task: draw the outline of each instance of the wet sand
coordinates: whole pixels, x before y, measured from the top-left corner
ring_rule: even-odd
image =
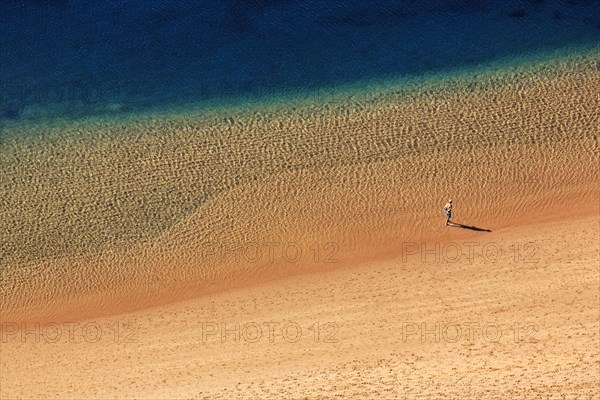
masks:
[[[2,397],[177,397],[308,396],[400,397],[420,394],[437,397],[580,393],[591,398],[598,395],[598,263],[599,162],[597,129],[600,77],[594,57],[582,56],[515,70],[336,98],[326,101],[139,118],[119,122],[104,120],[31,128],[38,137],[25,138],[16,126],[1,149],[3,199],[1,241]],[[320,321],[339,330],[337,343],[246,341],[201,341],[207,323],[295,322],[305,329]],[[432,343],[401,339],[403,330],[450,321],[498,324],[503,332],[521,323],[524,329],[540,329],[533,342],[479,340]],[[79,333],[79,341],[20,340],[14,326],[52,326],[75,321],[92,321],[106,328],[97,343]],[[492,254],[498,243],[505,253],[497,260],[452,261],[450,243],[458,243],[462,254],[470,240]],[[455,199],[455,221],[464,225],[492,231],[445,227],[441,208],[449,195]],[[108,326],[138,327],[134,343],[115,339]],[[442,246],[439,259],[419,259],[422,244]]]

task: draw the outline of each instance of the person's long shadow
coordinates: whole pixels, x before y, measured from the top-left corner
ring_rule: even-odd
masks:
[[[473,226],[470,226],[452,222],[449,222],[448,226],[477,231],[486,232],[491,232],[491,230],[477,227]]]

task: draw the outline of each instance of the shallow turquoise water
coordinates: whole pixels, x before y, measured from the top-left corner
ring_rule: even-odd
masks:
[[[446,73],[538,54],[552,55],[554,51],[592,47],[600,43],[600,6],[598,1],[514,0],[499,2],[490,0],[372,1],[329,2],[314,0],[131,1],[8,1],[0,2],[0,120],[4,124],[53,116],[74,117],[97,114],[121,115],[125,113],[203,102],[212,104],[267,99],[285,94],[360,84],[364,82]]]

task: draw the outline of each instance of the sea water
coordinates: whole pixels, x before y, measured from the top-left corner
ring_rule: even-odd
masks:
[[[491,0],[367,1],[356,0],[335,2],[318,0],[102,1],[81,0],[43,1],[8,0],[0,3],[0,121],[4,128],[12,124],[58,118],[78,118],[100,115],[117,118],[142,112],[171,110],[191,105],[211,107],[304,95],[324,90],[330,92],[365,86],[372,82],[446,75],[470,69],[590,48],[600,44],[600,8],[596,0],[513,0],[500,2]]]

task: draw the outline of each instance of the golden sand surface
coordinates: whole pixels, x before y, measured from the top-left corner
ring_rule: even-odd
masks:
[[[405,255],[323,273],[300,275],[125,314],[43,327],[27,325],[27,330],[3,332],[0,398],[224,398],[346,398],[453,399],[560,398],[597,399],[600,393],[598,382],[600,371],[599,261],[600,221],[598,214],[558,221],[503,228],[482,236],[454,241],[452,246],[442,243],[404,242]]]
[[[598,116],[600,108],[600,73],[595,53],[517,69],[344,95],[337,98],[204,112],[193,111],[118,120],[102,119],[44,125],[14,125],[4,130],[0,150],[0,301],[2,371],[0,397],[186,397],[252,395],[395,397],[420,391],[433,397],[514,393],[582,393],[591,398],[599,394],[592,377],[598,372],[598,215],[600,211]],[[263,321],[332,322],[339,324],[340,343],[294,344],[200,343],[203,322]],[[504,330],[513,324],[537,323],[542,331],[534,345],[477,343],[407,344],[398,339],[402,323],[431,323],[452,317],[462,322],[499,323]],[[48,343],[47,339],[21,341],[13,327],[47,326],[85,320],[127,328],[130,320],[140,333],[135,343],[112,339],[105,333],[99,341]],[[516,256],[494,262],[448,262],[449,252],[433,262],[397,262],[423,244],[444,246],[472,241],[503,243],[506,255],[518,247]],[[453,220],[464,227],[445,227],[441,208],[450,195],[455,199]],[[450,387],[454,380],[477,371],[474,379]],[[520,262],[535,254],[542,260],[533,265]]]

